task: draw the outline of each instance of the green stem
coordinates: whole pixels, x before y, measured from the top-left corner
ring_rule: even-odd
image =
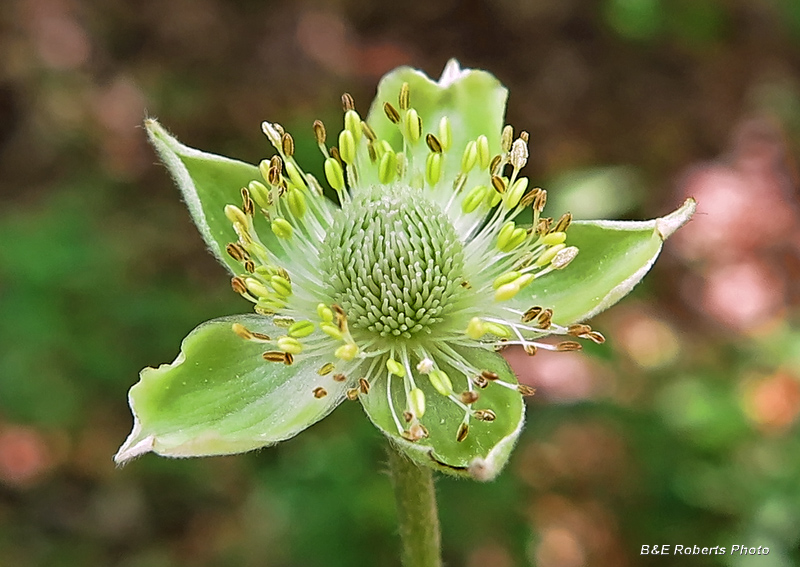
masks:
[[[432,469],[418,466],[390,445],[389,450],[389,463],[397,504],[399,528],[403,548],[402,561],[404,567],[441,567],[441,547],[440,532]]]

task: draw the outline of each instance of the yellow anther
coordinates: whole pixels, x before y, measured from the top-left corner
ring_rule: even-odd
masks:
[[[466,215],[476,210],[484,199],[488,190],[487,186],[479,185],[470,190],[462,202],[462,210]]]
[[[331,187],[337,191],[341,191],[345,188],[344,174],[341,165],[336,159],[329,157],[324,161],[324,167],[326,178]]]
[[[517,179],[508,191],[505,198],[504,205],[507,210],[509,210],[517,206],[519,203],[528,186],[528,179],[524,177]]]
[[[319,375],[324,376],[329,374],[334,371],[335,367],[335,363],[328,362],[318,369],[317,372]]]
[[[422,133],[422,121],[416,109],[410,108],[405,117],[405,132],[410,142],[413,144],[417,143],[421,137]]]
[[[515,282],[521,289],[527,287],[536,277],[536,275],[532,273],[522,274]]]
[[[358,346],[353,343],[348,343],[343,345],[342,345],[335,350],[334,355],[335,357],[345,361],[349,361],[353,360],[358,353]]]
[[[512,299],[520,290],[520,286],[514,280],[512,282],[504,284],[498,287],[495,292],[494,296],[494,300],[498,302],[505,301]]]
[[[507,284],[517,279],[521,274],[517,271],[510,271],[501,275],[495,279],[493,283],[493,287],[495,290],[506,284]]]
[[[262,183],[256,180],[252,180],[248,185],[248,190],[254,201],[263,209],[267,209],[270,204],[269,189]]]
[[[401,87],[398,99],[399,106],[401,110],[405,110],[409,109],[410,103],[410,87],[408,83],[404,82]]]
[[[333,338],[337,340],[344,340],[344,335],[340,329],[335,325],[328,322],[324,322],[319,325],[321,330],[328,335]]]
[[[271,181],[269,181],[270,173],[269,175],[270,167],[270,161],[265,159],[259,162],[258,167],[259,171],[261,174],[263,179],[268,183]]]
[[[270,283],[272,287],[277,294],[282,297],[287,297],[291,296],[292,292],[291,282],[281,276],[275,275],[270,278]]]
[[[478,157],[477,145],[475,141],[470,141],[465,148],[461,162],[461,171],[464,173],[468,173],[476,164]]]
[[[508,152],[511,150],[513,139],[513,128],[511,125],[507,125],[502,129],[501,140],[501,147],[503,152]]]
[[[514,221],[509,220],[502,226],[498,234],[497,243],[498,249],[502,250],[505,248],[515,229],[515,225]]]
[[[448,375],[443,370],[435,369],[428,376],[431,384],[438,393],[444,396],[450,396],[453,392],[452,383]]]
[[[294,143],[292,136],[288,133],[284,132],[281,137],[281,148],[284,155],[288,157],[292,157],[294,153],[295,148]]]
[[[487,169],[490,163],[491,155],[490,155],[488,138],[484,135],[480,135],[476,141],[476,145],[478,161],[479,165],[481,169]]]
[[[389,372],[394,375],[401,377],[405,376],[405,369],[400,363],[393,359],[389,358],[386,362],[386,367]]]
[[[248,291],[255,296],[259,298],[267,298],[273,295],[271,291],[259,280],[253,277],[249,277],[244,279],[244,283]]]
[[[348,130],[343,130],[339,136],[339,151],[341,158],[346,164],[351,165],[355,163],[356,149],[356,141],[353,133]]]
[[[306,185],[304,180],[299,170],[295,164],[290,161],[286,161],[284,169],[292,184],[299,189],[306,189]]]
[[[333,321],[333,316],[334,318],[333,312],[329,307],[322,303],[317,304],[317,313],[321,321],[329,323]]]
[[[356,143],[360,141],[362,135],[361,118],[355,110],[349,110],[345,113],[344,120],[344,126],[346,130],[350,131],[353,135]]]
[[[478,340],[487,332],[484,321],[483,322],[480,318],[474,317],[468,323],[466,331],[466,335],[470,338],[474,340]]]
[[[310,335],[314,332],[314,325],[311,321],[305,320],[294,322],[294,324],[288,329],[288,336],[295,338],[304,338]]]
[[[451,144],[452,138],[452,131],[451,127],[450,122],[447,116],[443,116],[440,120],[438,128],[438,139],[440,143],[443,150],[446,151],[448,150]]]
[[[442,153],[430,153],[426,161],[426,180],[430,186],[435,186],[438,182],[441,176],[442,162]]]
[[[565,248],[565,244],[561,243],[552,246],[545,251],[537,260],[534,265],[540,267],[544,266],[550,263],[561,250]]]
[[[528,235],[526,230],[522,228],[517,228],[513,230],[513,231],[501,251],[508,252],[516,248],[525,241]]]
[[[229,204],[225,206],[224,211],[225,215],[231,223],[237,223],[241,224],[245,228],[249,227],[249,220],[247,216],[240,208],[234,205]]]
[[[299,219],[303,217],[307,210],[307,205],[305,196],[301,190],[293,188],[288,192],[287,198],[289,209],[293,216]]]
[[[397,173],[397,157],[394,151],[390,149],[391,150],[385,152],[382,156],[379,165],[379,180],[386,185],[392,181]]]
[[[297,339],[288,336],[284,336],[277,339],[277,346],[279,350],[292,354],[299,354],[303,351],[303,346]]]
[[[409,391],[408,396],[409,408],[417,418],[422,418],[424,415],[426,407],[424,392],[418,388],[414,388]]]
[[[548,234],[541,237],[541,242],[546,245],[551,246],[564,243],[567,236],[565,232],[552,232]]]
[[[271,228],[274,234],[279,238],[287,239],[291,238],[293,232],[293,228],[289,222],[282,218],[278,217],[273,220],[271,224]]]
[[[509,338],[511,335],[511,331],[506,326],[490,322],[484,322],[484,327],[486,332],[497,336],[503,338]]]

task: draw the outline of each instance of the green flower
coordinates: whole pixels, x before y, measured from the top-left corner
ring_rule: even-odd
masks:
[[[338,205],[324,195],[326,188],[295,161],[293,137],[278,124],[265,122],[262,129],[278,154],[254,166],[184,147],[152,119],[145,123],[151,140],[179,186],[208,247],[233,274],[232,288],[253,304],[255,313],[212,320],[191,331],[174,363],[144,370],[129,396],[134,418],[134,429],[115,457],[119,464],[149,451],[168,456],[183,457],[243,452],[289,439],[326,415],[345,399],[359,400],[374,425],[414,460],[453,473],[489,480],[503,467],[523,425],[523,396],[534,393],[519,382],[497,350],[519,344],[531,355],[538,349],[578,350],[577,338],[603,343],[603,336],[582,322],[626,295],[654,263],[664,239],[690,218],[695,206],[691,201],[667,217],[645,222],[573,221],[568,214],[554,220],[543,216],[546,194],[520,174],[528,159],[527,134],[502,125],[507,91],[487,72],[462,69],[452,60],[437,83],[411,68],[399,68],[383,78],[366,121],[359,115],[349,94],[343,97],[344,127],[330,148],[323,123],[315,121],[313,131],[324,158],[325,183],[337,194]],[[539,341],[547,333],[565,337],[560,343]]]

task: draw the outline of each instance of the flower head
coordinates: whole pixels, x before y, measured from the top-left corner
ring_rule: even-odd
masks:
[[[233,273],[232,288],[253,304],[254,314],[211,321],[191,332],[174,364],[145,370],[130,396],[135,429],[116,457],[120,462],[148,451],[175,456],[233,453],[267,445],[292,436],[324,416],[344,399],[360,400],[373,423],[415,460],[453,472],[491,479],[503,466],[523,424],[523,397],[534,391],[518,382],[497,350],[519,344],[532,356],[540,348],[564,351],[580,349],[579,338],[603,343],[603,336],[581,321],[617,301],[641,279],[657,256],[664,238],[687,220],[694,208],[691,202],[666,218],[641,223],[573,222],[569,213],[556,220],[543,216],[546,194],[521,174],[528,157],[528,134],[502,125],[506,90],[487,72],[463,70],[451,60],[438,83],[407,67],[384,77],[367,118],[361,118],[350,95],[343,96],[344,126],[329,147],[327,128],[317,120],[312,129],[324,159],[324,182],[339,204],[326,196],[326,188],[296,160],[293,137],[278,124],[266,122],[261,127],[277,153],[255,167],[180,146],[154,120],[147,123],[151,139],[181,187],[196,221],[210,247]],[[563,335],[559,343],[539,341],[544,334]]]

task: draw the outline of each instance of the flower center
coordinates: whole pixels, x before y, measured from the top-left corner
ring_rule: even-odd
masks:
[[[428,333],[457,307],[457,300],[464,291],[462,287],[464,263],[463,247],[451,223],[436,204],[427,199],[420,191],[398,183],[392,186],[375,186],[337,212],[334,222],[325,239],[322,250],[322,273],[330,274],[329,291],[334,301],[343,307],[352,328],[376,332],[382,336],[411,338],[415,334]]]

